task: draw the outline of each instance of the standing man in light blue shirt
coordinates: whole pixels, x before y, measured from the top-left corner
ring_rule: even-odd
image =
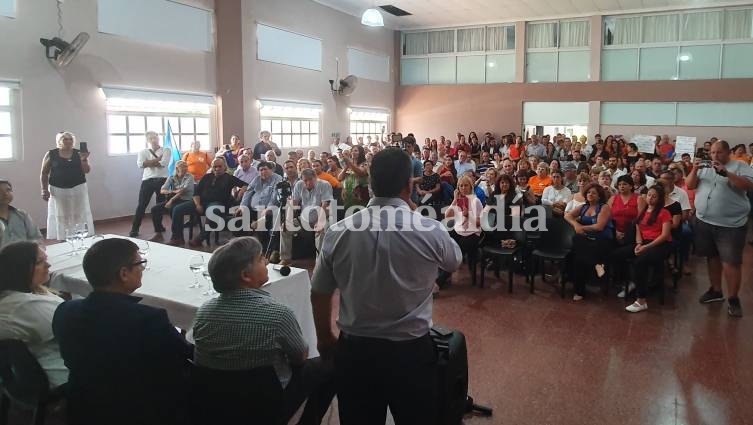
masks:
[[[440,223],[414,212],[409,208],[412,185],[411,158],[400,149],[388,149],[375,154],[370,169],[370,182],[375,196],[365,209],[331,226],[325,235],[313,275],[311,296],[320,352],[324,357],[334,355],[336,383],[338,388],[340,423],[344,425],[383,424],[388,406],[397,424],[434,424],[436,408],[436,359],[429,331],[432,325],[432,293],[437,267],[452,272],[461,264],[461,250]],[[331,322],[333,295],[336,289],[340,292],[338,326],[340,330],[339,339],[335,337]]]
[[[742,317],[742,310],[738,296],[741,283],[742,252],[745,245],[746,227],[750,205],[745,192],[753,190],[753,169],[743,162],[730,159],[730,147],[726,141],[716,141],[710,149],[711,165],[702,169],[702,162],[700,158],[696,159],[686,181],[687,188],[691,190],[696,189],[695,204],[696,209],[695,234],[695,255],[707,257],[710,288],[698,299],[702,303],[723,302],[724,298],[722,290],[722,275],[727,282],[728,288],[728,314],[733,317]]]

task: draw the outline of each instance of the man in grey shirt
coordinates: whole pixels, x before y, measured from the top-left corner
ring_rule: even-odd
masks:
[[[696,159],[686,181],[688,189],[696,189],[695,204],[696,209],[695,236],[695,255],[707,257],[709,278],[711,286],[700,298],[700,303],[724,302],[722,290],[722,274],[727,281],[729,294],[728,301],[728,315],[735,317],[742,317],[742,311],[738,297],[741,281],[742,252],[745,244],[747,222],[750,205],[745,192],[753,189],[753,169],[745,163],[730,159],[730,149],[727,141],[718,141],[713,144],[709,153],[712,161],[710,167],[701,168],[701,158]]]
[[[252,226],[255,229],[262,232],[261,240],[266,243],[270,237],[275,235],[269,235],[273,228],[273,222],[275,207],[278,203],[276,195],[276,186],[284,179],[279,175],[273,172],[276,164],[264,161],[259,163],[258,168],[259,175],[252,181],[242,199],[241,206],[247,207],[250,211],[252,221],[255,221]],[[272,245],[277,245],[273,240]],[[264,229],[260,229],[263,223]],[[242,210],[238,210],[240,214]]]
[[[435,352],[429,334],[432,323],[432,291],[438,268],[449,271],[457,270],[461,261],[461,250],[438,221],[423,217],[409,208],[412,185],[411,158],[400,149],[388,149],[375,154],[370,169],[370,180],[374,195],[367,208],[330,227],[324,237],[321,251],[314,270],[311,295],[320,353],[324,356],[331,355],[336,344],[335,367],[341,425],[354,425],[384,423],[388,406],[397,424],[435,424],[436,372]],[[331,323],[333,293],[338,288],[340,293],[340,305],[337,323],[341,335],[336,339]]]

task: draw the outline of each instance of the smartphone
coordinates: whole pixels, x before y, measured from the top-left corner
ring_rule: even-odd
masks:
[[[460,211],[464,211],[468,210],[469,206],[469,202],[468,198],[464,195],[460,195],[457,202],[457,206],[462,210]]]
[[[86,142],[81,142],[80,145],[80,152],[84,153],[88,153],[88,143]]]
[[[712,166],[712,161],[708,160],[702,160],[700,164],[699,163],[699,168],[711,168]]]

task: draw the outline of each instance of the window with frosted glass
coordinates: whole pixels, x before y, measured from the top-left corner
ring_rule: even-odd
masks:
[[[635,17],[621,17],[608,17],[604,18],[604,45],[607,46],[637,45],[641,43],[641,22],[642,18],[639,16]]]
[[[202,151],[208,151],[212,150],[210,132],[210,115],[184,114],[167,116],[162,114],[138,111],[109,111],[107,115],[108,135],[108,149],[111,154],[137,153],[146,147],[146,132],[154,131],[163,139],[169,124],[173,139],[181,151],[187,151],[191,149],[191,144],[195,141],[200,141]]]
[[[486,56],[482,55],[476,56],[461,56],[457,58],[457,84],[483,84],[485,81],[485,72]]]
[[[732,40],[753,39],[753,9],[737,9],[735,10],[725,10],[724,28],[725,26],[724,38],[728,40]]]
[[[743,43],[739,44],[724,44],[723,49],[722,78],[753,78],[753,43]]]
[[[638,76],[639,49],[635,48],[633,49],[615,49],[605,50],[602,52],[601,67],[601,79],[604,81],[627,81],[636,80]]]
[[[406,85],[421,85],[428,84],[428,58],[403,58],[401,61],[401,84]]]
[[[640,69],[639,76],[640,80],[674,80],[678,78],[677,73],[678,51],[678,47],[659,47],[657,48],[642,48],[640,51]]]
[[[486,83],[506,83],[513,82],[515,78],[515,54],[498,54],[496,55],[486,55]]]
[[[429,84],[456,84],[456,57],[431,57],[429,60]]]
[[[679,78],[684,80],[703,79],[718,79],[720,70],[720,61],[721,45],[716,44],[714,45],[692,46],[681,47],[679,57]]]
[[[487,26],[485,32],[485,38],[486,42],[485,47],[486,51],[494,51],[515,50],[515,27],[510,25],[501,25],[499,26]]]
[[[580,21],[563,21],[559,23],[559,47],[562,48],[587,47],[590,45],[590,22],[586,20]]]
[[[557,81],[563,82],[586,81],[590,81],[590,50],[586,51],[563,51],[559,52],[558,72]]]
[[[541,82],[555,82],[557,79],[557,52],[529,52],[526,56],[527,60],[526,65],[526,76],[528,82],[536,83]]]

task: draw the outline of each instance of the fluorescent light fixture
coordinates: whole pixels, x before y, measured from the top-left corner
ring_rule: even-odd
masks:
[[[692,60],[692,58],[690,54],[683,54],[679,56],[679,60],[683,62],[687,62]]]
[[[488,67],[490,68],[494,68],[496,65],[496,63],[494,62],[488,62]]]
[[[361,23],[364,25],[374,27],[383,27],[384,23],[383,18],[381,14],[377,9],[373,8],[368,8],[370,9],[365,10],[362,16]]]

